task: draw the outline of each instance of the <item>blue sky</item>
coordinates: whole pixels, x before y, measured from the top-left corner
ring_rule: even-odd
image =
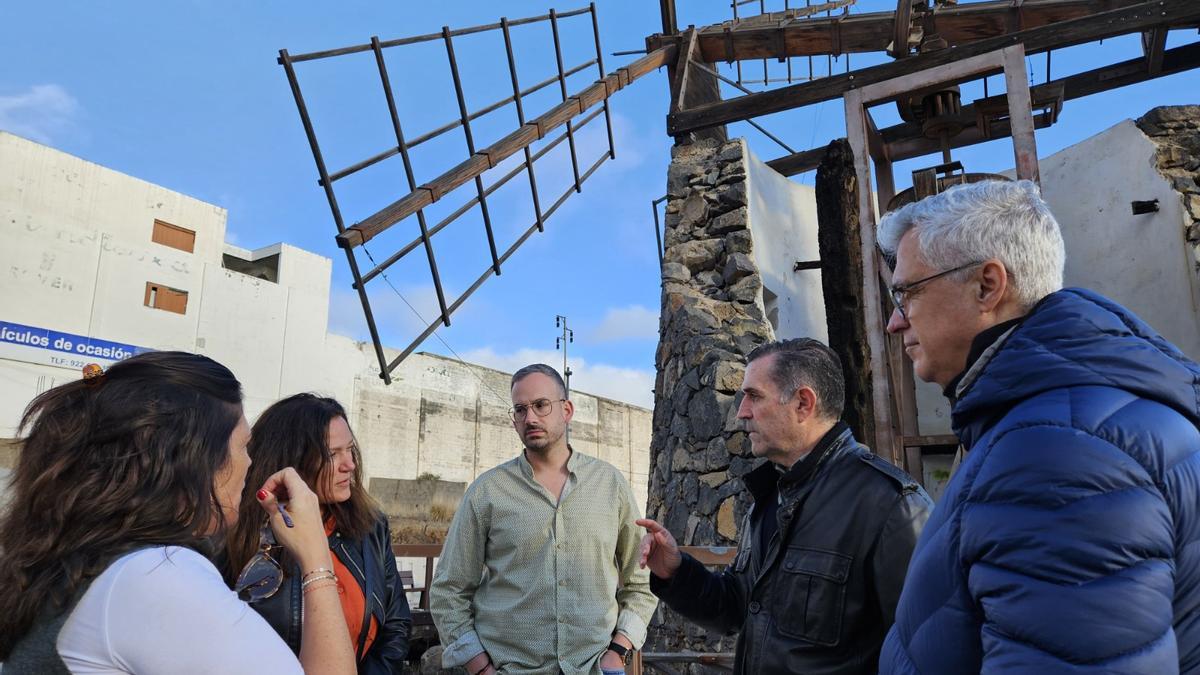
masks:
[[[334,259],[330,330],[362,338],[366,332],[343,253],[333,243],[333,224],[277,53],[283,47],[293,54],[412,35],[544,13],[550,4],[544,1],[339,3],[202,1],[5,3],[0,31],[0,128],[229,209],[229,241],[249,249],[284,241]],[[670,142],[664,131],[668,87],[664,71],[645,77],[612,99],[617,158],[608,162],[513,256],[500,277],[488,280],[435,337],[419,348],[509,370],[536,359],[562,364],[555,347],[555,314],[567,315],[575,332],[571,358],[578,388],[650,406],[660,289],[649,202],[663,194]],[[395,144],[372,56],[365,54],[296,66],[329,168],[337,169]],[[1200,76],[1195,71],[1069,103],[1056,127],[1038,133],[1039,152],[1045,156],[1158,105],[1196,102]],[[388,65],[406,134],[411,138],[459,116],[442,42],[388,50]],[[497,33],[456,39],[455,46],[471,111],[512,93],[501,38]],[[450,302],[490,263],[478,208],[433,239]],[[609,72],[637,57],[612,57],[611,51],[641,48],[644,36],[661,29],[657,2],[650,0],[598,0],[605,67]],[[354,222],[407,192],[399,157],[336,185],[346,222]],[[759,119],[762,124],[799,151],[845,135],[839,102]],[[519,176],[488,200],[500,251],[534,221],[526,182]],[[381,278],[368,286],[387,345],[402,349],[425,326]],[[556,73],[549,26],[512,28],[523,87]],[[437,306],[425,257],[418,252],[388,270],[389,280],[426,320],[433,320]],[[1136,36],[1054,53],[1054,78],[1137,55]],[[461,131],[453,131],[412,153],[419,184],[467,157]],[[543,210],[572,182],[565,143],[537,163]],[[572,17],[561,21],[566,67],[593,57],[590,21]],[[971,170],[1001,170],[1012,166],[1011,145],[995,142],[955,153]],[[728,2],[678,0],[680,25],[704,25],[729,18]],[[485,146],[517,126],[511,105],[479,120],[474,127],[477,148]],[[367,245],[379,260],[416,236],[416,220],[408,219]],[[581,172],[607,147],[602,118],[578,133]],[[785,152],[743,123],[731,127],[764,160]],[[427,211],[431,225],[474,194],[470,183]],[[559,102],[557,87],[549,87],[527,103],[528,118]],[[572,94],[597,78],[593,68],[568,80]],[[860,0],[854,11],[891,10],[894,1]],[[931,157],[896,166],[899,185],[913,168],[937,162]],[[1044,56],[1028,61],[1035,83],[1045,80]],[[883,55],[854,55],[852,67],[882,62]],[[1171,34],[1170,46],[1195,40],[1194,34]],[[880,125],[896,122],[892,110],[878,109]],[[807,61],[795,60],[794,71],[807,73]],[[967,85],[964,102],[982,93]],[[488,184],[503,174],[498,168],[484,177]],[[761,73],[761,61],[745,71]],[[774,78],[783,65],[770,63]]]

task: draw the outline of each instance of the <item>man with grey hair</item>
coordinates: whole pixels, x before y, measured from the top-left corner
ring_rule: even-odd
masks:
[[[642,541],[642,561],[652,572],[651,589],[671,607],[694,621],[721,632],[739,630],[734,673],[803,673],[807,675],[875,675],[880,647],[893,618],[909,558],[933,504],[914,479],[860,445],[840,418],[844,401],[844,380],[839,358],[827,346],[813,339],[795,339],[761,345],[749,354],[737,415],[749,433],[752,453],[767,460],[742,479],[754,502],[739,529],[738,554],[733,564],[721,574],[709,573],[697,560],[680,553],[673,535],[652,519],[637,521],[650,532]]]
[[[446,668],[461,666],[471,675],[501,673],[616,675],[623,672],[632,650],[641,647],[657,601],[648,589],[648,574],[637,565],[641,530],[634,522],[642,514],[627,478],[614,466],[571,449],[565,433],[575,411],[563,381],[555,369],[540,363],[521,368],[512,376],[510,417],[525,449],[518,456],[482,474],[468,488],[454,516],[431,588],[431,610],[444,648],[442,662]]]
[[[919,378],[939,384],[952,402],[952,424],[966,454],[947,487],[913,555],[893,627],[882,650],[881,674],[929,675],[992,672],[1065,673],[1199,673],[1200,662],[1200,368],[1121,305],[1085,289],[1062,289],[1065,252],[1058,225],[1032,182],[990,181],[955,187],[887,215],[877,229],[881,250],[895,261],[891,294],[895,307],[886,328],[899,336]]]

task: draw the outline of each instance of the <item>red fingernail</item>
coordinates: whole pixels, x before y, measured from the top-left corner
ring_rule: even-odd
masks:
[[[260,501],[265,500],[268,496],[268,491],[264,489],[260,489],[256,494],[257,497]]]

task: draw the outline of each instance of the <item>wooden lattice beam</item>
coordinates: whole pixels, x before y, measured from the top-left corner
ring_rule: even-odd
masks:
[[[668,133],[674,135],[796,108],[840,97],[856,88],[902,76],[922,69],[933,68],[1016,44],[1023,44],[1028,55],[1130,33],[1140,33],[1161,26],[1182,27],[1200,23],[1200,3],[1193,0],[1155,0],[1070,20],[979,40],[958,46],[917,55],[910,58],[808,82],[743,96],[670,114],[667,121]]]

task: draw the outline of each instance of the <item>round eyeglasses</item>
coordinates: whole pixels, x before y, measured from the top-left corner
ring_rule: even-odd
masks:
[[[235,583],[234,590],[243,601],[254,603],[272,597],[281,587],[283,579],[283,568],[270,554],[271,549],[279,547],[269,526],[265,524],[260,531],[259,551],[245,564]]]
[[[552,411],[554,402],[564,402],[568,399],[560,399],[554,400],[542,398],[534,401],[529,404],[515,404],[509,411],[510,418],[515,422],[526,419],[530,411],[536,414],[539,418],[547,416]]]

